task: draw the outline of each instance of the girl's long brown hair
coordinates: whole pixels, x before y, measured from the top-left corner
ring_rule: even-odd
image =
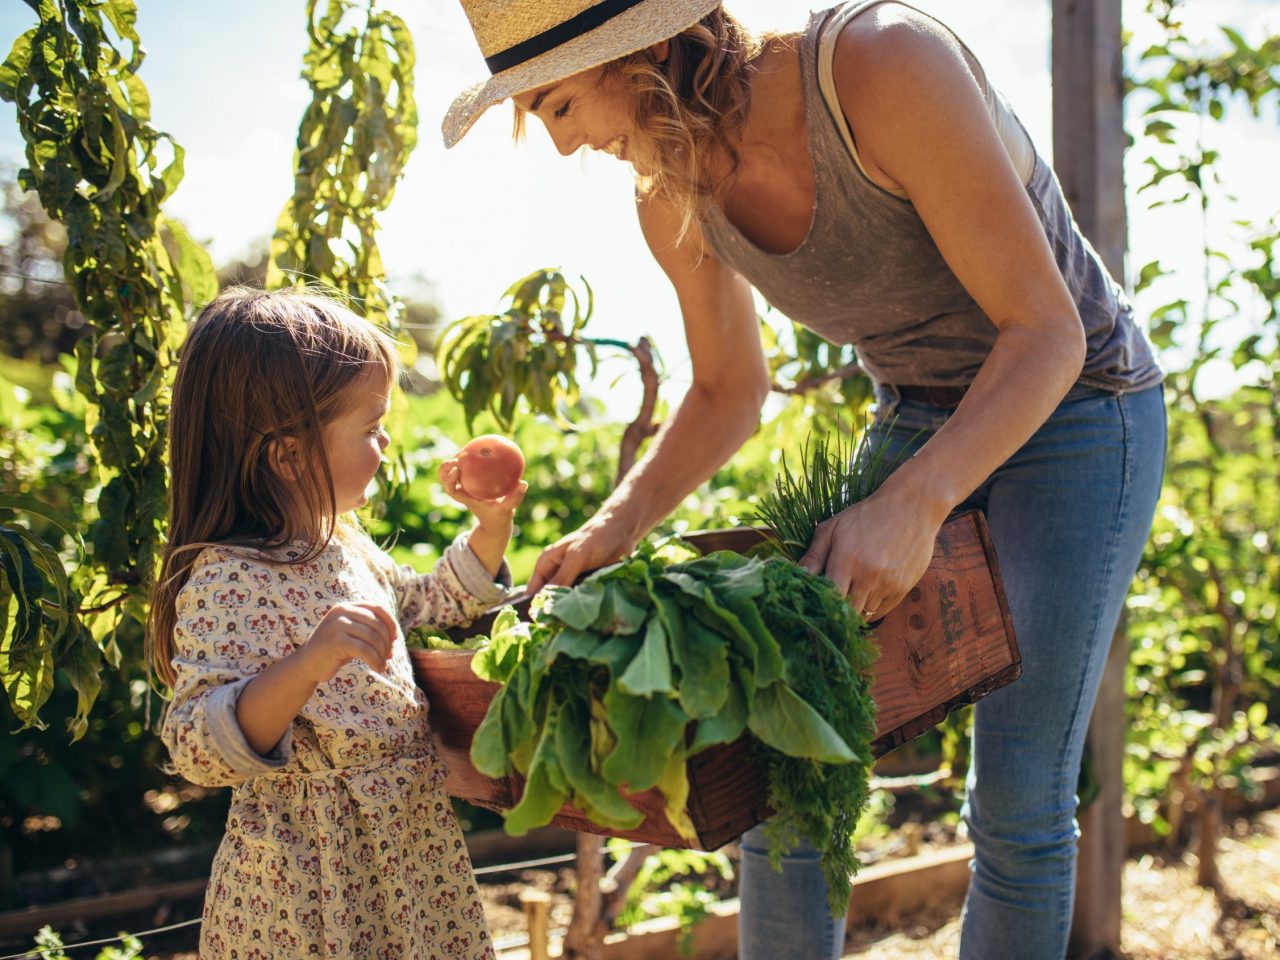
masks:
[[[653,192],[672,201],[681,212],[681,240],[710,204],[721,200],[741,162],[738,145],[751,105],[751,75],[764,43],[722,8],[717,8],[693,25],[670,39],[667,58],[659,63],[647,48],[609,63],[602,72],[601,83],[620,82],[633,106],[634,130],[630,151],[641,193]],[[515,112],[515,138],[522,137],[526,114],[517,106]],[[713,170],[725,159],[728,169],[718,176]]]
[[[301,539],[309,546],[303,560],[314,558],[331,540],[337,523],[335,493],[324,444],[324,426],[358,398],[352,388],[363,373],[378,369],[393,383],[399,369],[394,344],[387,336],[328,297],[313,291],[264,291],[238,287],[223,293],[202,311],[181,351],[167,428],[170,454],[169,529],[160,572],[152,588],[148,632],[148,657],[155,673],[169,688],[174,684],[173,655],[177,597],[189,578],[200,549],[217,543],[268,549]],[[285,449],[292,449],[298,469],[283,475],[277,464]]]

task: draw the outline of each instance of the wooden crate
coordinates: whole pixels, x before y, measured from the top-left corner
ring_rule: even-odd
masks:
[[[872,693],[878,706],[877,733],[871,751],[878,757],[934,727],[955,707],[978,700],[1019,676],[1020,659],[994,553],[983,514],[973,511],[952,517],[941,529],[928,571],[906,599],[874,628],[879,648]],[[448,793],[488,809],[507,810],[517,802],[523,785],[518,774],[494,780],[476,772],[469,758],[471,736],[483,717],[498,685],[477,679],[470,669],[470,651],[410,651],[418,681],[430,701],[430,721],[440,754],[449,768]],[[767,817],[766,787],[756,767],[748,761],[749,743],[745,737],[734,743],[710,748],[689,761],[690,794],[688,811],[699,836],[698,849],[716,849]],[[646,819],[636,830],[613,835],[675,847],[689,846],[666,821],[661,794],[655,789],[628,797]],[[704,553],[722,549],[744,552],[763,540],[763,533],[750,527],[690,534],[685,539]],[[613,833],[588,821],[582,813],[567,805],[551,823],[583,832]],[[485,632],[489,624],[484,619],[472,625],[472,632]]]

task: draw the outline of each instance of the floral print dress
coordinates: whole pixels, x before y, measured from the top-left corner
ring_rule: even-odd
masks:
[[[428,730],[428,704],[415,683],[402,632],[418,625],[449,626],[468,622],[506,595],[461,538],[450,547],[431,575],[400,567],[362,535],[344,530],[312,562],[296,563],[302,545],[269,554],[229,545],[204,549],[177,599],[174,666],[178,677],[162,734],[178,772],[195,784],[234,787],[224,840],[215,856],[204,909],[200,957],[246,960],[313,956],[413,960],[480,960],[494,956],[469,857],[443,784],[446,773]],[[331,607],[338,602],[377,603],[397,613],[401,626],[387,674],[376,673],[361,660],[348,663],[314,693],[270,755],[258,755],[246,741],[235,718],[236,699],[254,675],[303,644]]]

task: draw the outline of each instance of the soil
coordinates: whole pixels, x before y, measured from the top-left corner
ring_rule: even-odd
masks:
[[[1129,960],[1257,960],[1280,957],[1280,810],[1272,810],[1233,824],[1232,836],[1220,840],[1219,869],[1224,881],[1221,899],[1195,883],[1196,861],[1193,853],[1150,852],[1128,862],[1124,876],[1122,954]],[[903,917],[896,931],[868,929],[850,931],[844,956],[868,960],[922,960],[957,956],[960,928],[957,910]]]
[[[1152,850],[1127,863],[1124,882],[1122,949],[1125,960],[1259,960],[1280,958],[1280,812],[1279,808],[1234,822],[1231,836],[1221,839],[1219,868],[1224,881],[1221,898],[1195,884],[1196,861],[1192,852]],[[901,916],[893,929],[862,927],[849,930],[844,957],[871,960],[930,960],[956,956],[959,938],[959,902],[944,908]],[[570,916],[573,875],[570,869],[524,871],[487,880],[483,885],[484,905],[497,943],[524,933],[525,923],[519,897],[522,890],[542,890],[551,896],[551,929],[566,927]],[[145,956],[161,960],[196,960],[194,927],[148,940]],[[198,904],[182,904],[142,917],[128,917],[129,926],[159,925],[198,916]],[[63,930],[67,943],[114,932],[105,929]],[[942,837],[925,836],[905,846],[928,850]]]

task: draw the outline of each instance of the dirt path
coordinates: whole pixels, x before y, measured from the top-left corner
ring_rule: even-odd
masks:
[[[1280,958],[1280,810],[1273,810],[1237,824],[1234,835],[1221,841],[1220,870],[1225,882],[1224,899],[1220,904],[1212,892],[1195,885],[1195,859],[1190,853],[1178,860],[1146,855],[1127,864],[1124,881],[1122,949],[1128,960],[1258,960]],[[852,931],[845,956],[867,960],[936,960],[957,956],[960,921],[955,913],[904,918],[898,931]]]

